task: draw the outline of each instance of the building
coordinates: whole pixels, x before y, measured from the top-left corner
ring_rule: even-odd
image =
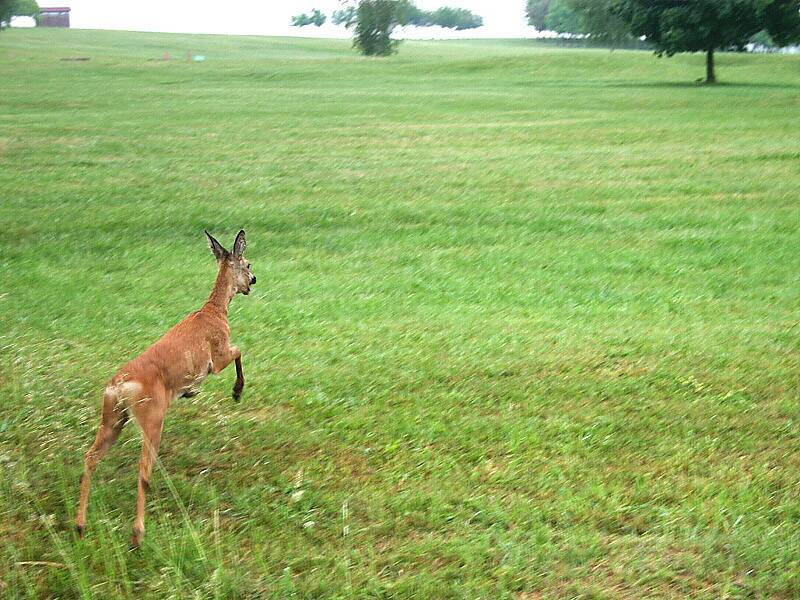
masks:
[[[59,27],[70,28],[70,7],[41,7],[37,25],[41,27]]]

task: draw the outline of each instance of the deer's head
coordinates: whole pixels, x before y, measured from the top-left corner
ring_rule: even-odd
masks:
[[[240,230],[236,237],[231,251],[226,250],[212,235],[205,231],[212,252],[217,260],[221,270],[225,270],[234,293],[249,294],[252,285],[256,284],[256,278],[251,271],[251,264],[242,256],[246,248],[245,234],[244,230]]]

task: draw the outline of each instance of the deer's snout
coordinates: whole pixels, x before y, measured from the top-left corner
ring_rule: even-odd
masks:
[[[256,282],[256,277],[252,275],[251,274],[250,285],[254,285]]]

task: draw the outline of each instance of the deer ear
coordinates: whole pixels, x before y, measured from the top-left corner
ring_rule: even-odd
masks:
[[[240,230],[237,235],[234,242],[233,247],[233,255],[237,257],[241,257],[246,249],[246,245],[245,234],[244,230]]]
[[[229,252],[206,230],[204,230],[205,234],[206,234],[209,246],[216,259],[220,262],[227,258]]]

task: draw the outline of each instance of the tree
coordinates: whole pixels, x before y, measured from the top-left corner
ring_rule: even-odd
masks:
[[[292,25],[300,27],[311,25],[314,25],[318,27],[322,26],[326,20],[326,15],[316,8],[312,10],[310,16],[304,13],[292,17]]]
[[[395,27],[400,24],[400,0],[360,0],[356,9],[354,36],[354,46],[367,56],[386,56],[395,52],[398,41],[392,38],[391,35]]]
[[[422,11],[410,0],[343,0],[344,7],[334,12],[332,19],[334,23],[354,28],[354,46],[366,55],[384,56],[394,52],[399,42],[390,36],[397,25],[429,26],[434,25],[460,30],[481,27],[484,19],[468,10],[444,6],[434,11]]]
[[[390,36],[397,25],[406,23],[414,7],[410,0],[341,0],[343,8],[333,12],[332,21],[338,25],[343,25],[354,30],[353,39],[353,44],[362,54],[370,56],[386,56],[396,51],[396,47],[399,42]]]
[[[786,45],[800,38],[800,0],[616,0],[612,11],[626,23],[634,35],[643,36],[655,46],[657,56],[671,56],[680,52],[704,52],[706,56],[706,83],[716,83],[714,56],[715,50],[742,49],[756,32],[766,30],[777,45]]]
[[[537,30],[542,31],[546,29],[546,20],[549,10],[550,0],[528,0],[526,6],[526,14],[529,25],[534,26]]]
[[[28,16],[32,17],[38,21],[38,17],[40,13],[39,6],[35,0],[0,0],[0,29],[9,26],[13,16]]]
[[[0,29],[4,28],[10,24],[11,18],[13,15],[13,10],[14,0],[0,0]]]

